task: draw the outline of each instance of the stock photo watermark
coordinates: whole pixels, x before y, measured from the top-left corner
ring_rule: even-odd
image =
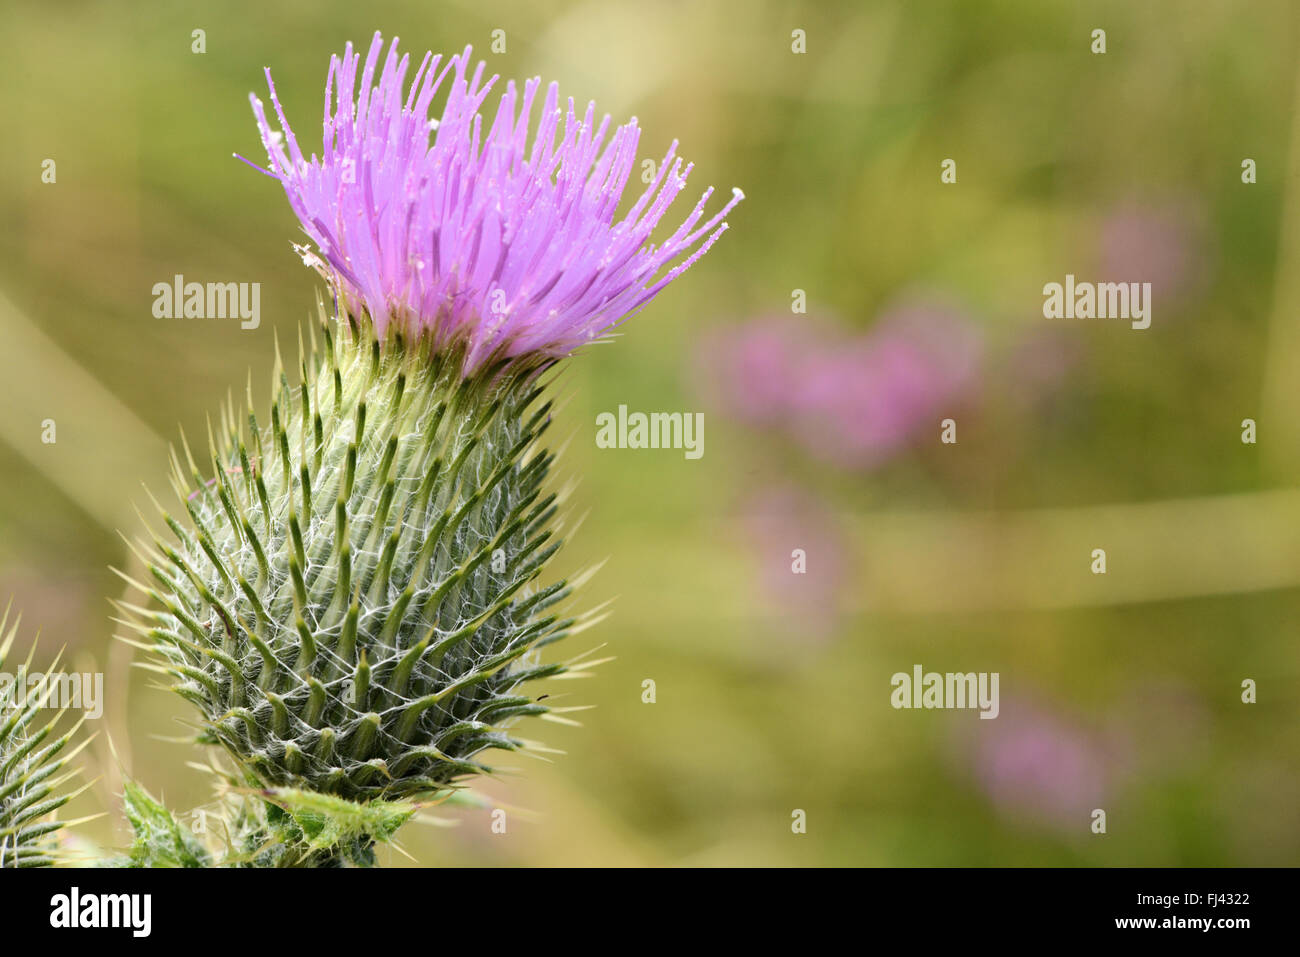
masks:
[[[999,698],[999,673],[949,673],[925,672],[920,664],[915,664],[911,673],[896,672],[891,679],[891,706],[896,709],[978,709],[980,719],[996,719],[1000,711]]]
[[[1076,282],[1074,274],[1067,274],[1064,283],[1050,282],[1044,285],[1043,317],[1053,319],[1118,319],[1131,321],[1131,328],[1141,330],[1149,328],[1151,321],[1151,282]]]
[[[617,413],[603,412],[596,416],[596,446],[602,449],[676,449],[684,451],[685,458],[692,460],[700,459],[704,453],[704,414],[700,412],[651,412],[629,412],[627,405],[619,405]]]
[[[30,672],[21,666],[16,673],[0,672],[0,721],[6,711],[20,710],[32,705],[47,709],[82,710],[88,719],[99,719],[103,713],[103,693],[104,677],[102,673],[60,672],[56,673]]]
[[[72,886],[67,894],[55,894],[50,901],[50,927],[59,929],[129,929],[135,938],[149,937],[151,932],[152,895],[147,893],[98,894],[81,892],[80,887]]]
[[[260,282],[186,282],[183,275],[177,273],[171,282],[158,282],[151,287],[154,298],[152,311],[155,318],[239,319],[241,329],[250,330],[257,329],[260,324]]]

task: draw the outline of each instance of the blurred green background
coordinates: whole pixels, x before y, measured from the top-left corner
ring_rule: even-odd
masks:
[[[81,670],[106,671],[109,699],[88,763],[98,782],[72,813],[113,812],[84,830],[101,843],[123,843],[118,762],[177,810],[208,798],[184,736],[189,707],[130,667],[105,601],[124,594],[108,566],[132,567],[119,532],[137,535],[145,485],[164,497],[167,442],[204,433],[206,416],[249,375],[265,402],[276,333],[291,346],[320,285],[289,248],[301,236],[280,187],[230,156],[264,160],[247,100],[268,64],[303,145],[316,139],[328,56],[381,30],[414,54],[473,46],[502,77],[557,79],[563,93],[643,125],[642,155],[658,157],[674,137],[696,166],[692,186],[745,189],[728,235],[609,345],[570,362],[555,435],[572,439],[560,462],[583,525],[561,556],[563,573],[609,559],[585,592],[593,604],[616,596],[611,619],[572,640],[566,656],[603,642],[615,658],[592,680],[551,688],[587,705],[583,727],[521,727],[565,752],[550,763],[505,756],[521,773],[482,786],[512,813],[506,835],[492,834],[486,811],[448,811],[456,827],[408,826],[402,845],[421,864],[1281,865],[1300,861],[1300,649],[1300,121],[1297,117],[1297,7],[1289,2],[663,2],[150,4],[0,2],[5,144],[0,161],[0,582],[47,656],[65,644]],[[718,384],[756,316],[780,320],[794,341],[865,342],[898,310],[937,299],[979,346],[977,370],[880,455],[843,460],[835,427],[812,443],[800,419],[754,422],[735,412],[752,380]],[[1155,280],[1152,326],[1043,319],[1041,286],[1065,277]],[[890,676],[920,663],[928,670],[999,672],[1002,715],[891,709]],[[635,410],[704,411],[706,454],[596,449],[594,416],[622,405]],[[194,281],[261,282],[262,324],[153,318],[151,286],[179,272]],[[847,369],[832,398],[850,426],[876,398],[874,377]],[[939,443],[939,418],[957,419],[958,444]],[[1107,575],[1090,574],[1092,548],[1108,550]],[[792,549],[808,552],[807,575],[789,573]],[[1107,810],[1107,834],[1089,832],[1091,809]],[[1258,445],[1240,442],[1246,417],[1258,421]],[[792,290],[806,291],[809,314],[791,314]],[[1258,704],[1240,701],[1244,678],[1258,681]],[[1089,52],[1095,28],[1107,30],[1107,53]],[[957,162],[957,183],[939,182],[945,158]],[[1242,159],[1256,160],[1258,182],[1242,183]],[[793,30],[806,30],[807,53],[791,52]],[[39,440],[47,418],[57,421],[57,443]],[[206,53],[191,52],[193,29],[206,31]],[[807,833],[792,833],[793,810],[806,811]],[[495,29],[505,30],[506,53],[489,52]],[[657,703],[642,703],[643,680],[655,680]],[[42,161],[53,158],[58,181],[42,183]]]

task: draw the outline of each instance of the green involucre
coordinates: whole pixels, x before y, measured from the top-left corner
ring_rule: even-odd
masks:
[[[535,371],[503,369],[463,379],[460,357],[393,340],[381,345],[368,330],[324,325],[323,345],[303,348],[301,384],[294,386],[278,368],[269,425],[259,425],[249,397],[246,427],[230,404],[202,472],[186,446],[184,464],[174,455],[174,480],[189,521],[163,516],[171,533],[143,549],[154,583],[142,587],[158,607],[131,610],[178,692],[194,704],[205,719],[206,739],[221,744],[247,772],[268,786],[302,788],[351,800],[396,799],[441,789],[460,776],[488,769],[475,758],[485,749],[521,746],[505,729],[515,718],[546,713],[548,707],[520,691],[524,682],[564,672],[564,664],[541,664],[536,651],[564,636],[574,622],[549,611],[570,592],[564,581],[540,588],[535,580],[560,543],[551,539],[556,496],[544,492],[552,455],[537,446],[550,418]]]

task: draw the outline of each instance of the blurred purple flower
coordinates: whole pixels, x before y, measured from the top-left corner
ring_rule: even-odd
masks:
[[[817,499],[795,487],[772,487],[755,494],[742,506],[740,514],[746,541],[758,559],[760,594],[763,600],[791,613],[786,621],[798,623],[798,638],[824,639],[833,629],[839,616],[842,590],[848,576],[848,551],[836,520]],[[801,574],[793,570],[793,553],[797,548],[805,554],[805,569]]]
[[[1023,407],[1045,414],[1057,411],[1057,402],[1067,391],[1072,378],[1084,361],[1084,352],[1077,338],[1061,327],[1030,326],[1012,346],[1005,360],[1004,391],[1009,398]]]
[[[887,312],[868,332],[851,338],[806,318],[762,319],[723,332],[704,346],[703,363],[713,400],[742,422],[781,428],[820,458],[848,468],[872,468],[891,458],[926,429],[938,430],[940,422],[975,386],[982,357],[982,343],[977,330],[962,315],[946,307],[916,302]]]
[[[305,158],[280,106],[268,69],[267,79],[280,130],[273,130],[259,99],[250,97],[274,178],[280,180],[303,227],[320,252],[299,248],[305,259],[336,285],[342,303],[357,317],[364,308],[381,337],[392,326],[412,338],[428,334],[439,347],[458,343],[467,346],[467,372],[494,358],[531,354],[556,358],[609,333],[699,258],[727,227],[723,219],[742,197],[738,189],[722,209],[702,223],[709,189],[682,224],[657,247],[649,237],[685,185],[688,174],[672,143],[654,179],[622,220],[615,222],[615,211],[634,167],[640,133],[635,119],[611,132],[608,115],[597,123],[594,103],[579,117],[572,100],[561,110],[557,85],[547,88],[539,124],[530,142],[530,119],[541,79],[527,80],[522,92],[508,82],[493,120],[479,112],[497,78],[483,80],[485,64],[471,65],[471,48],[448,60],[427,53],[406,90],[409,55],[398,56],[395,38],[380,69],[383,39],[376,33],[358,78],[359,55],[349,42],[342,58],[333,56],[327,80],[322,156]],[[433,99],[450,75],[440,120],[429,118]]]
[[[1090,810],[1104,805],[1117,773],[1120,758],[1111,742],[1102,736],[1081,729],[1059,715],[1024,701],[1003,699],[999,717],[961,736],[962,748],[982,789],[1002,811],[1015,815],[1026,814],[1067,828],[1087,828]]]
[[[980,359],[981,344],[972,326],[953,314],[931,306],[914,305],[887,314],[862,339],[823,356],[805,390],[796,397],[799,434],[804,444],[821,457],[847,467],[871,468],[894,455],[928,428],[937,435],[941,418],[973,384]]]
[[[808,377],[817,374],[817,366],[826,347],[823,334],[814,324],[797,319],[775,317],[751,321],[737,328],[728,328],[708,338],[701,352],[700,367],[703,381],[712,401],[722,406],[727,414],[749,425],[783,424],[790,416],[794,399]]]
[[[1127,201],[1109,212],[1099,227],[1099,252],[1101,276],[1107,281],[1152,282],[1152,292],[1166,297],[1185,294],[1205,267],[1204,230],[1200,219],[1190,208],[1175,204],[1156,206]]]

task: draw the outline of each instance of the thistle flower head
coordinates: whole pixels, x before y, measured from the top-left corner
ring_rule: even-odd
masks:
[[[707,218],[708,191],[672,235],[653,246],[649,239],[690,172],[671,148],[645,192],[616,220],[623,189],[636,164],[637,128],[561,109],[555,86],[547,90],[535,130],[531,118],[541,81],[508,86],[491,121],[479,112],[494,84],[465,52],[446,61],[428,54],[407,83],[410,61],[376,36],[364,61],[349,48],[329,69],[322,154],[305,159],[271,87],[279,134],[252,100],[272,166],[315,247],[303,256],[334,284],[342,330],[322,321],[323,346],[303,344],[300,381],[292,385],[277,358],[269,423],[258,424],[250,386],[246,413],[228,405],[201,467],[187,442],[173,459],[175,492],[187,516],[162,515],[169,531],[138,548],[151,582],[127,581],[151,599],[149,608],[123,603],[124,621],[202,716],[201,740],[224,747],[242,779],[264,789],[265,812],[235,820],[236,843],[262,861],[264,840],[288,833],[316,858],[366,863],[370,847],[409,816],[413,799],[451,790],[466,776],[491,771],[484,753],[536,748],[512,731],[518,720],[533,716],[571,723],[531,682],[586,676],[601,660],[543,661],[544,648],[599,621],[600,611],[572,615],[563,607],[588,574],[545,584],[541,577],[560,544],[562,496],[545,491],[554,455],[541,444],[551,417],[539,368],[610,331],[700,257],[725,228],[722,218],[741,196]],[[139,803],[148,857],[172,825],[142,798]],[[440,121],[429,120],[434,97],[446,94]],[[502,365],[531,374],[479,374]]]
[[[381,338],[391,332],[465,350],[467,374],[498,358],[556,358],[604,335],[639,310],[702,255],[726,228],[724,217],[742,197],[738,189],[721,210],[706,218],[710,188],[674,232],[656,246],[649,239],[685,185],[689,171],[672,144],[649,185],[621,219],[615,215],[635,163],[640,132],[635,119],[612,130],[608,115],[597,121],[594,102],[579,115],[571,98],[562,109],[557,85],[547,87],[536,128],[529,133],[541,83],[536,77],[519,89],[509,81],[492,118],[481,111],[498,78],[484,79],[485,64],[471,65],[471,48],[447,60],[427,53],[408,85],[410,58],[375,34],[364,63],[349,43],[342,57],[333,57],[327,79],[322,153],[305,157],[279,103],[268,69],[267,79],[280,130],[274,130],[259,99],[250,97],[271,165],[315,250],[300,246],[304,259],[332,281],[341,306],[357,319],[366,314]],[[430,118],[434,99],[445,90],[441,118]]]

